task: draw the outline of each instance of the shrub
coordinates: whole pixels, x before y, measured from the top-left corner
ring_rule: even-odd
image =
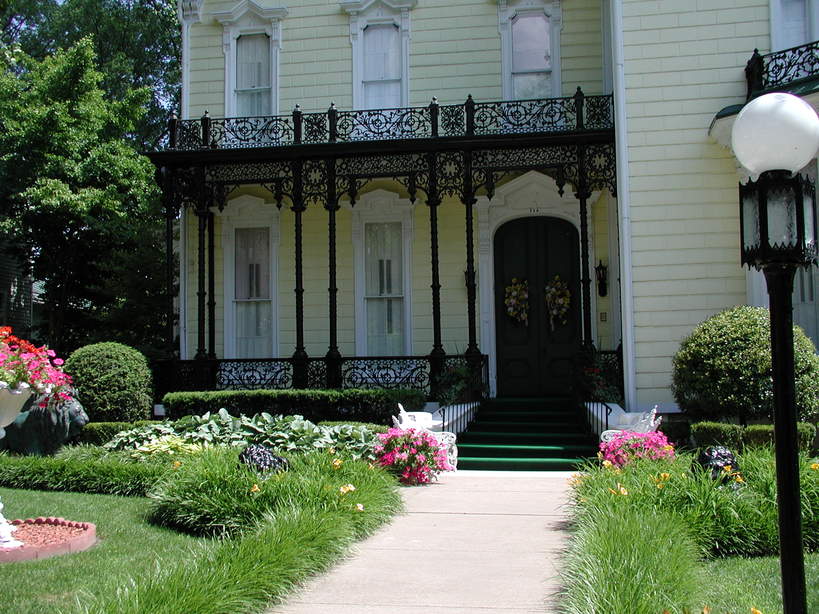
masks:
[[[672,419],[667,414],[662,422],[657,429],[665,434],[670,443],[677,448],[685,447],[686,448],[690,446],[691,432],[691,423],[686,419]]]
[[[264,412],[285,415],[300,415],[314,422],[325,420],[365,421],[380,424],[389,424],[392,416],[397,414],[397,403],[401,403],[407,408],[417,409],[424,406],[424,393],[412,390],[377,390],[350,389],[346,390],[264,390],[230,391],[182,392],[167,393],[162,401],[171,418],[217,411],[222,408],[234,415],[252,415]]]
[[[65,369],[72,377],[81,402],[91,421],[119,421],[132,422],[150,417],[152,402],[152,381],[151,372],[146,359],[139,351],[119,343],[105,342],[85,346],[78,349],[71,354],[65,364]]]
[[[664,433],[658,431],[646,433],[640,433],[629,431],[621,431],[610,440],[600,444],[600,452],[603,460],[617,467],[621,467],[635,460],[645,458],[654,460],[674,458],[674,448],[668,441]]]
[[[94,422],[88,423],[71,443],[94,445],[98,446],[106,443],[115,437],[118,433],[138,427],[144,426],[158,423],[155,421],[144,420],[135,422]]]
[[[98,447],[90,454],[78,447],[70,452],[77,456],[73,458],[40,457],[36,456],[15,457],[0,455],[0,486],[18,488],[138,496],[145,496],[148,491],[170,467],[157,464],[126,462],[118,458],[106,457]],[[80,457],[77,452],[83,453],[85,457]]]
[[[585,516],[578,522],[567,554],[563,577],[565,589],[562,597],[563,609],[568,614],[610,613],[653,614],[663,611],[677,611],[677,604],[691,604],[703,579],[699,576],[698,549],[688,531],[675,515],[667,511],[659,512],[648,520],[638,509],[627,509],[617,516],[603,515],[599,517]],[[647,531],[647,521],[652,527]]]
[[[774,442],[774,429],[773,425],[750,425],[743,430],[742,439],[743,443],[746,448],[765,446],[773,446]],[[816,426],[809,423],[797,423],[797,430],[799,449],[807,453],[811,450],[816,434]]]
[[[691,433],[696,447],[702,448],[710,446],[724,446],[736,452],[740,449],[743,437],[743,429],[740,425],[715,422],[701,422],[691,425]]]
[[[266,517],[294,506],[318,515],[325,512],[339,513],[351,518],[358,534],[364,534],[378,526],[386,517],[361,512],[380,510],[383,515],[400,508],[400,498],[396,492],[392,478],[378,468],[372,468],[365,462],[339,458],[324,452],[289,457],[289,470],[263,477],[238,461],[239,449],[214,447],[182,462],[178,468],[167,473],[148,496],[152,499],[151,517],[155,522],[197,534],[235,534],[251,528]]]
[[[434,436],[427,432],[410,428],[404,429],[392,428],[386,433],[378,435],[380,443],[374,447],[378,460],[378,464],[396,473],[402,483],[410,485],[427,484],[442,471],[448,471],[452,469],[447,460],[447,452],[446,447],[439,443]]]
[[[715,419],[737,416],[743,421],[749,417],[770,417],[773,409],[769,312],[764,308],[741,306],[726,310],[704,321],[683,341],[673,360],[673,374],[672,389],[675,399],[682,410],[696,419]],[[797,409],[802,420],[808,420],[819,411],[819,358],[811,341],[800,328],[794,326],[794,344]]]
[[[104,446],[108,449],[134,451],[151,445],[157,440],[171,436],[180,438],[188,444],[205,445],[223,445],[244,447],[250,444],[260,444],[274,449],[279,453],[300,453],[333,448],[349,457],[373,459],[374,432],[366,427],[341,424],[334,426],[318,426],[300,416],[274,416],[264,413],[253,416],[232,416],[223,408],[216,413],[199,416],[187,416],[174,422],[155,423],[120,433]]]

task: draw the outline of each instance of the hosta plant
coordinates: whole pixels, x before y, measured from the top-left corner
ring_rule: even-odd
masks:
[[[429,483],[442,471],[448,471],[453,470],[447,460],[446,448],[436,440],[430,432],[410,428],[406,429],[392,428],[388,432],[378,435],[380,442],[374,448],[380,465],[396,473],[403,484],[413,485]]]
[[[319,426],[299,416],[273,416],[263,413],[252,416],[233,416],[223,409],[214,414],[208,413],[201,416],[188,416],[176,421],[149,425],[121,432],[104,446],[110,450],[135,450],[154,440],[170,435],[179,437],[187,443],[199,445],[224,445],[244,448],[251,444],[263,445],[281,453],[304,453],[317,450],[334,449],[348,457],[374,460],[373,450],[375,435],[368,427],[347,425]]]
[[[600,444],[599,456],[605,464],[609,463],[617,467],[622,467],[637,459],[649,459],[653,460],[668,459],[673,459],[675,454],[673,445],[668,442],[665,434],[659,431],[644,433],[629,431],[621,431],[610,440]]]

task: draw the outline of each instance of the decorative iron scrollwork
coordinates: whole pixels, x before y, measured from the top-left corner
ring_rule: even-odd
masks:
[[[218,361],[218,367],[216,373],[216,389],[221,390],[264,389],[287,389],[292,387],[293,366],[290,359],[229,359]]]
[[[782,51],[772,53],[762,56],[764,64],[762,87],[766,90],[782,86],[802,79],[819,75],[819,40],[810,43]]]
[[[307,389],[323,389],[327,388],[327,369],[326,360],[323,358],[311,358],[308,360],[307,371]]]
[[[402,108],[338,112],[337,135],[337,141],[344,142],[420,138],[427,138],[432,136],[432,125],[429,107],[418,107],[416,108]]]
[[[528,134],[542,132],[562,132],[576,129],[577,123],[574,98],[554,98],[550,99],[500,102],[482,103],[475,104],[475,135]]]
[[[217,119],[212,119],[210,124],[211,130],[211,147],[224,149],[270,147],[292,145],[294,141],[294,134],[291,116],[264,116],[262,117],[248,117]]]
[[[403,388],[429,392],[429,382],[430,366],[428,357],[384,357],[346,358],[342,359],[342,380],[344,388],[372,388],[395,389]]]

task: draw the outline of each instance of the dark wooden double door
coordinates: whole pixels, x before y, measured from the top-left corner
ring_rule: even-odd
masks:
[[[581,298],[579,278],[579,242],[577,230],[568,221],[547,217],[529,217],[511,221],[498,228],[494,240],[496,346],[497,370],[497,395],[505,397],[536,397],[568,394],[571,390],[574,360],[581,343]],[[551,326],[546,301],[546,287],[556,276],[568,285],[570,300],[564,323],[559,318]],[[506,291],[514,278],[528,281],[528,323],[524,324],[509,315],[505,303]]]

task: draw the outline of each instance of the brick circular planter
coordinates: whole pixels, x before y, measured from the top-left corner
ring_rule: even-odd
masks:
[[[38,559],[42,559],[69,553],[79,552],[88,549],[96,543],[96,527],[93,523],[81,522],[76,522],[54,517],[39,517],[34,519],[30,518],[25,520],[17,519],[9,522],[13,525],[19,527],[31,527],[32,531],[36,528],[37,538],[31,538],[31,543],[27,543],[24,536],[17,536],[22,531],[15,531],[15,538],[23,542],[23,546],[9,549],[0,547],[0,563],[15,562]]]

